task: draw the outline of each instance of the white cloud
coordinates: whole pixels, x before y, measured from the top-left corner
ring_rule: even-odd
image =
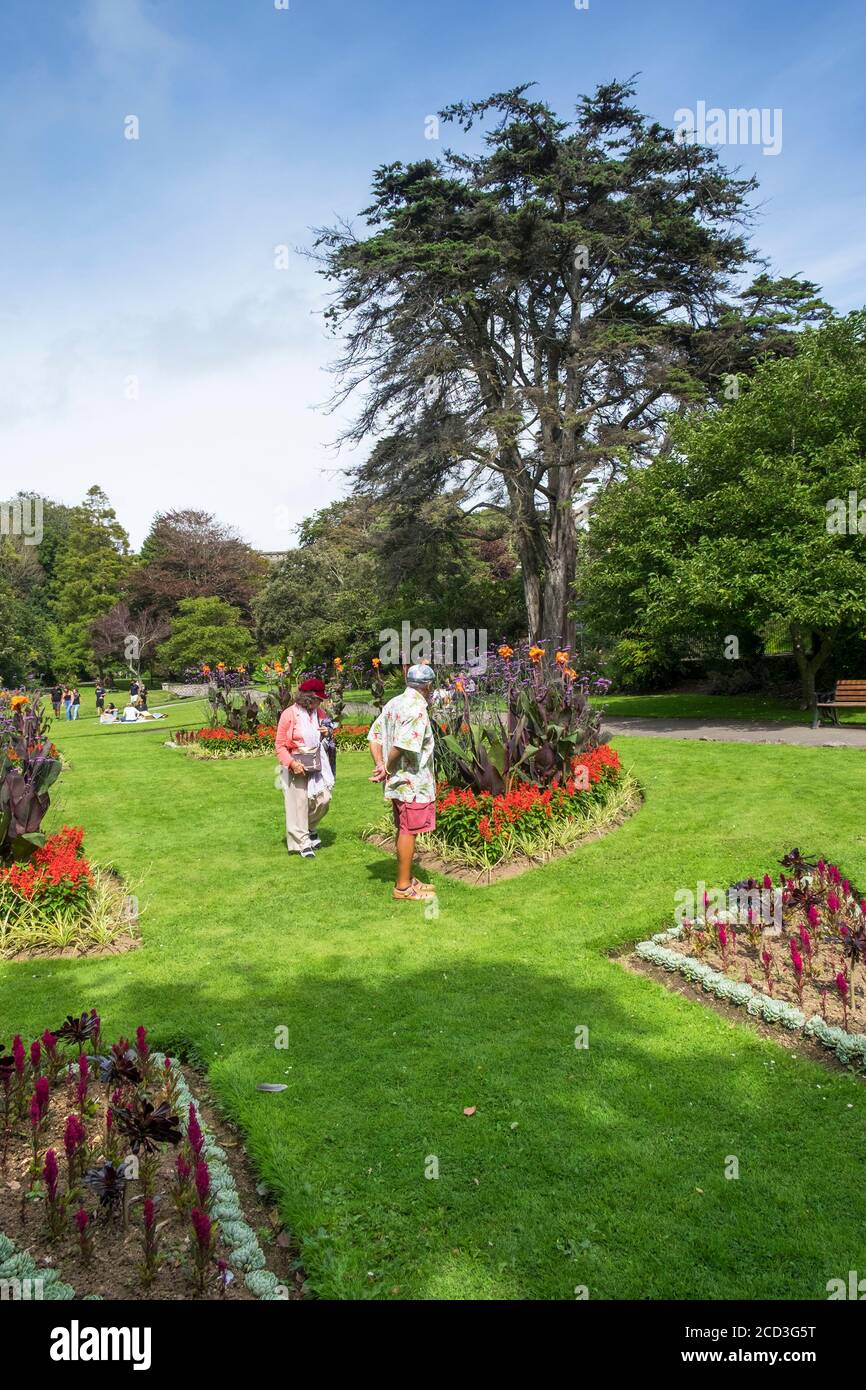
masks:
[[[87,0],[82,12],[83,31],[92,47],[95,61],[105,75],[113,76],[122,72],[129,64],[149,60],[159,67],[173,66],[184,54],[184,45],[158,25],[152,16],[155,7],[140,0]]]

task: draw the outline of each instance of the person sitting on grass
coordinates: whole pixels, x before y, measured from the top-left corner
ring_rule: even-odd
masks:
[[[139,716],[138,711],[131,701],[124,709],[121,718],[121,722],[137,722]]]
[[[435,889],[412,876],[416,836],[435,829],[436,792],[433,762],[434,740],[428,707],[434,689],[435,673],[427,663],[408,667],[405,691],[388,702],[369,730],[368,741],[375,768],[371,781],[384,783],[384,798],[391,803],[396,835],[397,870],[393,898],[402,901],[418,901],[435,897]]]
[[[114,703],[109,703],[108,707],[99,716],[100,723],[115,723],[118,719],[118,714],[117,709]]]

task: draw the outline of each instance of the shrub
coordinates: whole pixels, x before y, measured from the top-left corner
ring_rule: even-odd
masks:
[[[50,804],[48,791],[60,774],[61,764],[57,750],[47,737],[51,719],[45,716],[39,696],[0,690],[0,864],[26,860],[46,841],[41,826]]]
[[[602,743],[600,711],[589,704],[588,692],[605,693],[611,682],[595,673],[579,672],[572,664],[573,658],[565,648],[550,653],[541,645],[525,645],[518,650],[504,643],[489,657],[485,674],[456,676],[452,689],[435,705],[436,762],[449,782],[496,795],[506,793],[519,781],[548,786],[567,778],[573,759]]]

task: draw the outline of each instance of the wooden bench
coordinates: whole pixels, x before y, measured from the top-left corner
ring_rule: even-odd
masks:
[[[819,727],[819,720],[837,725],[839,724],[838,710],[866,708],[866,679],[846,679],[837,682],[832,697],[824,699],[816,698],[812,725],[813,729]]]

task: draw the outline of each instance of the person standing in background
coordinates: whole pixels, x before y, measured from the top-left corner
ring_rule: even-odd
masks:
[[[62,701],[64,707],[66,720],[71,720],[72,718],[71,708],[72,702],[72,692],[70,688],[64,686]]]
[[[100,716],[104,710],[106,690],[101,681],[97,683],[95,690],[95,696],[97,716]]]
[[[50,694],[55,718],[60,718],[61,708],[61,703],[63,695],[62,688],[56,684],[51,689]]]
[[[80,693],[77,687],[73,689],[71,697],[71,714],[70,716],[73,721],[78,719],[80,710]]]

